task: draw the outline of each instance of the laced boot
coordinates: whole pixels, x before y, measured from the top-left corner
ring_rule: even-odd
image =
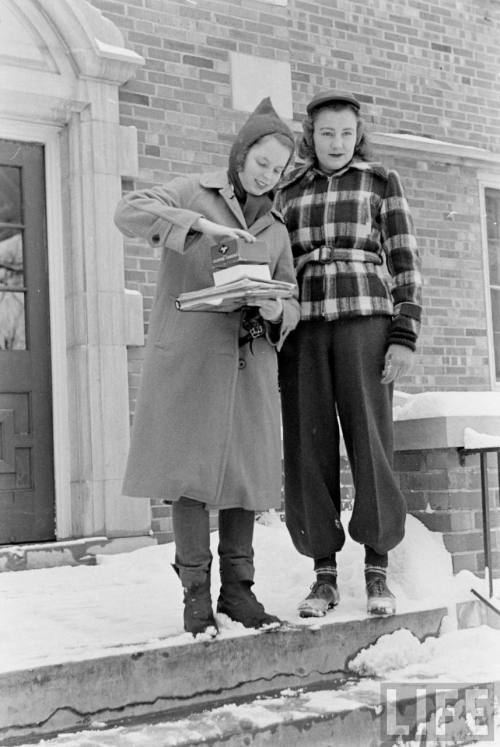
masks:
[[[337,585],[337,580],[336,573],[330,572],[326,573],[317,573],[317,578],[310,588],[310,592],[306,598],[299,604],[298,609],[300,617],[320,617],[326,615],[327,611],[337,605],[340,601],[340,597]]]
[[[210,572],[205,573],[203,577],[198,578],[193,574],[192,578],[183,578],[186,574],[175,565],[172,566],[179,577],[183,585],[183,592],[184,610],[183,614],[184,626],[185,631],[191,633],[195,636],[201,634],[207,634],[212,637],[216,636],[218,632],[217,625],[213,613],[210,589]]]
[[[263,605],[258,601],[251,589],[253,581],[238,577],[230,563],[224,563],[221,567],[221,587],[217,605],[217,612],[225,614],[232,620],[240,623],[249,628],[260,628],[265,625],[280,623],[279,618],[266,612]]]
[[[386,569],[379,567],[366,565],[365,568],[365,577],[367,597],[367,613],[374,615],[381,615],[386,616],[395,614],[396,610],[396,600],[394,595],[387,586],[386,579]]]

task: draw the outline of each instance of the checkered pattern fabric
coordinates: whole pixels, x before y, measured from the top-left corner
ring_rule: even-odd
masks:
[[[402,344],[414,349],[420,326],[421,308],[421,287],[420,260],[414,234],[412,217],[397,172],[384,169],[380,164],[360,161],[355,159],[345,169],[328,176],[312,166],[297,169],[282,187],[276,198],[276,206],[283,216],[289,231],[298,275],[303,320],[332,320],[356,316],[387,315],[394,317],[388,342]]]

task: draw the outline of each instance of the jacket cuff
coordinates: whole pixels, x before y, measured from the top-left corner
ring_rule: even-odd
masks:
[[[293,330],[297,323],[297,319],[293,307],[287,299],[283,299],[283,311],[281,319],[278,322],[274,323],[265,320],[266,338],[270,344],[280,350],[288,333]]]
[[[160,246],[169,248],[182,253],[186,247],[186,240],[189,233],[192,232],[192,226],[203,215],[190,211],[185,211],[186,213],[181,222],[174,224],[162,218],[157,219],[149,231],[147,239],[151,247],[156,247]]]
[[[409,347],[413,352],[416,348],[416,343],[420,329],[420,321],[404,314],[398,314],[393,317],[388,336],[388,344],[397,344]]]

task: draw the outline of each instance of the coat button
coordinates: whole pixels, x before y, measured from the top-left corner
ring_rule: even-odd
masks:
[[[238,365],[239,369],[242,369],[246,367],[246,361],[243,359],[239,359],[238,361]]]

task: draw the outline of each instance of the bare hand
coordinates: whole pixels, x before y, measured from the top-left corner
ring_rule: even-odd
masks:
[[[229,238],[233,239],[242,238],[249,243],[255,242],[256,238],[252,234],[245,230],[219,224],[202,217],[197,220],[192,226],[193,229],[217,240]]]
[[[264,299],[259,301],[259,313],[264,319],[272,323],[277,322],[281,319],[283,312],[283,304],[281,299]]]
[[[386,352],[384,369],[382,373],[381,383],[386,384],[390,383],[398,377],[401,377],[409,373],[413,365],[414,359],[414,354],[412,350],[406,346],[395,344],[391,344]]]

